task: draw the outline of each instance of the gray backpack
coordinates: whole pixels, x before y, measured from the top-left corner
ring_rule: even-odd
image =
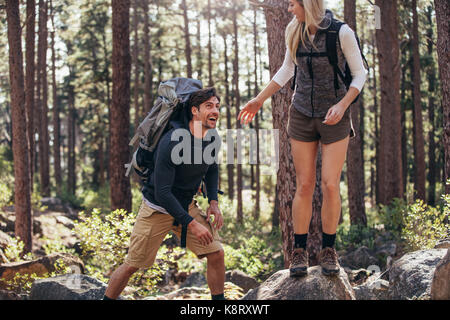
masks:
[[[158,97],[150,112],[140,124],[134,136],[131,140],[129,145],[134,146],[139,139],[139,145],[132,157],[132,161],[124,166],[127,167],[126,176],[129,176],[132,167],[141,178],[142,182],[145,182],[153,171],[154,167],[154,153],[163,134],[170,129],[169,122],[173,120],[183,120],[184,114],[184,107],[190,96],[194,92],[202,88],[202,82],[198,80],[186,78],[176,78],[160,83],[158,90]]]

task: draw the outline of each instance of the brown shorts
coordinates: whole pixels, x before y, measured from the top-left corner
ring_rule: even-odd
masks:
[[[155,260],[158,250],[169,231],[173,231],[178,238],[180,238],[181,230],[181,225],[173,226],[174,218],[170,215],[159,212],[149,207],[143,202],[142,202],[130,239],[130,244],[125,263],[130,266],[137,268],[148,268],[152,266]],[[189,215],[206,227],[213,234],[214,241],[206,246],[202,245],[194,235],[193,235],[188,228],[186,240],[186,246],[195,254],[200,258],[210,253],[216,252],[223,249],[217,230],[212,227],[211,223],[206,221],[206,215],[197,205],[195,200],[189,205]]]
[[[326,116],[313,118],[307,116],[298,111],[292,104],[289,111],[288,132],[289,137],[295,140],[307,142],[311,142],[320,140],[323,144],[328,144],[339,141],[346,138],[348,136],[353,137],[354,133],[351,121],[350,112],[350,108],[347,109],[341,121],[334,125],[327,125],[322,123]]]

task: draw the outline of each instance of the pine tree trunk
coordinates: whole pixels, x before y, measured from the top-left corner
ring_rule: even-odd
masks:
[[[144,104],[145,112],[150,112],[152,105],[153,101],[152,92],[153,88],[152,82],[153,68],[152,64],[151,47],[150,29],[149,20],[149,0],[143,0],[144,7],[143,12],[144,10],[144,45],[145,49],[144,56],[144,71],[145,77]]]
[[[182,0],[181,7],[183,11],[184,27],[185,49],[186,60],[187,64],[187,76],[188,78],[192,78],[192,51],[190,39],[189,22],[188,14],[187,9],[187,5],[186,0]]]
[[[310,224],[308,239],[307,250],[309,254],[309,262],[310,266],[318,265],[319,261],[319,254],[321,249],[322,241],[322,230],[321,211],[323,196],[321,188],[322,150],[322,146],[320,143],[319,148],[317,155],[316,166],[316,181],[315,188],[313,196],[312,211],[312,216]]]
[[[39,70],[38,74],[41,89],[40,96],[39,125],[39,160],[41,196],[46,197],[50,196],[49,156],[49,144],[48,121],[48,92],[47,69],[47,65],[48,31],[47,27],[48,13],[48,2],[46,1],[40,0],[39,5],[39,40],[38,66]]]
[[[389,204],[393,198],[403,198],[403,193],[401,151],[401,122],[400,99],[399,89],[400,85],[400,67],[399,54],[398,23],[397,0],[377,0],[376,3],[381,11],[381,23],[383,28],[376,30],[379,59],[381,99],[380,126],[380,159],[379,167],[380,173],[378,182],[380,197],[380,203],[385,204]]]
[[[129,141],[130,80],[131,66],[129,31],[129,20],[130,0],[112,0],[113,51],[112,54],[113,86],[111,112],[110,127],[110,157],[109,161],[111,197],[111,210],[124,209],[131,212],[131,194],[130,181],[125,175],[125,169],[124,164],[129,161],[129,149],[128,145]]]
[[[55,32],[54,13],[54,9],[52,1],[50,0],[52,29],[51,36],[52,62],[52,95],[53,105],[52,109],[53,113],[53,147],[54,169],[55,184],[57,196],[61,194],[62,178],[61,165],[60,142],[60,123],[59,104],[59,100],[57,94],[56,71],[56,63],[55,40]]]
[[[23,56],[21,44],[21,28],[19,4],[19,0],[7,0],[6,7],[8,31],[9,57],[9,70],[11,93],[11,102],[12,124],[13,148],[14,174],[15,180],[14,187],[15,203],[15,236],[24,242],[24,252],[31,252],[32,248],[32,226],[31,195],[29,168],[29,146],[28,141],[25,102],[25,94],[23,64]]]
[[[237,9],[233,9],[232,18],[233,23],[234,47],[233,74],[233,81],[235,93],[235,106],[236,114],[238,114],[240,110],[240,102],[239,79],[239,57],[238,34]],[[240,225],[243,221],[243,198],[242,200],[243,178],[242,165],[239,160],[239,155],[238,153],[237,170],[237,221]],[[241,125],[240,121],[236,121],[236,128],[238,133],[240,132]],[[239,142],[243,137],[239,138],[239,133],[237,137],[238,145],[238,151],[239,149]]]
[[[134,36],[133,57],[134,77],[133,100],[134,104],[135,112],[134,126],[136,131],[138,126],[141,119],[139,99],[139,90],[140,86],[139,77],[139,39],[138,32],[139,18],[138,7],[139,9],[138,2],[140,0],[133,0],[133,28]]]
[[[200,15],[197,21],[197,79],[201,80],[203,75],[203,64],[202,57],[201,38],[201,33],[200,31],[201,27],[200,22],[201,24],[201,18]]]
[[[373,125],[374,129],[374,144],[375,154],[371,160],[371,195],[372,207],[377,203],[379,198],[378,191],[378,185],[377,181],[379,176],[378,163],[379,165],[379,144],[378,107],[377,77],[377,73],[375,68],[372,68],[373,72],[373,83],[372,87],[373,103],[373,110],[372,110],[374,117]],[[372,51],[373,65],[377,65],[376,42],[375,32],[373,32],[371,41]]]
[[[380,172],[379,168],[380,162],[380,129],[378,99],[378,91],[377,72],[375,68],[373,68],[373,112],[375,133],[375,137],[374,141],[375,147],[374,165],[373,167],[374,173],[372,177],[372,188],[374,196],[374,203],[379,204],[380,202],[380,197],[378,185],[378,181],[380,178]],[[373,66],[377,65],[378,57],[377,51],[376,40],[376,32],[374,32],[372,36],[372,48]]]
[[[260,158],[259,154],[260,150],[259,127],[260,126],[259,121],[259,114],[256,114],[255,119],[256,141],[256,152],[257,154],[256,159],[257,164],[255,170],[255,181],[256,185],[255,204],[255,219],[259,219],[260,215],[260,193],[261,189],[260,180]],[[258,40],[257,17],[257,12],[254,7],[253,14],[254,14],[253,18],[254,52],[254,97],[259,93],[258,78],[258,65],[257,61],[258,49]]]
[[[425,173],[425,149],[424,144],[422,111],[421,98],[421,90],[420,83],[421,85],[420,64],[419,41],[419,26],[417,10],[417,0],[412,0],[413,22],[412,38],[413,52],[413,91],[414,109],[413,113],[414,117],[413,125],[414,135],[414,139],[415,181],[415,192],[416,190],[415,198],[424,200],[425,202],[426,197],[425,182],[426,178]]]
[[[27,117],[27,132],[29,144],[29,163],[30,183],[31,193],[33,190],[34,165],[35,149],[35,126],[34,122],[35,102],[35,28],[36,16],[35,11],[36,7],[35,0],[27,0],[26,11],[27,15],[26,26],[26,65],[25,88],[25,105]]]
[[[208,80],[208,86],[213,87],[214,83],[212,72],[212,42],[211,21],[211,0],[208,0],[207,6],[208,12]]]
[[[68,139],[68,191],[70,195],[75,195],[76,187],[76,170],[75,166],[76,156],[75,152],[76,132],[76,121],[77,121],[75,105],[75,96],[74,89],[73,85],[69,84],[68,93],[68,115],[67,119]],[[69,79],[73,79],[72,75]]]
[[[288,110],[293,93],[288,84],[272,97],[272,106],[273,128],[279,130],[279,168],[277,174],[277,186],[275,207],[278,212],[281,229],[283,242],[284,262],[286,267],[289,265],[291,253],[293,248],[293,228],[291,214],[293,196],[295,192],[295,170],[292,159],[290,145],[286,125]],[[285,54],[285,43],[279,39],[284,39],[285,29],[292,17],[288,11],[288,2],[283,0],[268,0],[264,9],[266,19],[270,72],[271,79],[281,66],[283,62]]]
[[[227,129],[232,129],[231,118],[231,113],[230,92],[229,83],[228,60],[228,52],[227,37],[227,33],[223,34],[224,46],[224,61],[225,67],[224,65],[225,71],[224,70],[225,77],[224,81],[225,89],[225,95],[226,113]],[[234,198],[234,164],[230,163],[232,164],[227,164],[228,186],[228,196],[232,201]]]
[[[450,50],[450,4],[448,0],[435,0],[436,19],[437,21],[438,39],[437,46],[439,66],[439,70],[441,82],[443,99],[442,100],[444,120],[443,118],[444,133],[443,137],[445,157],[444,165],[445,171],[445,179],[447,182],[450,177],[450,58],[449,54]],[[450,194],[450,184],[446,184],[445,191],[446,194]]]
[[[406,94],[406,72],[408,68],[408,63],[404,63],[406,65],[402,66],[401,77],[401,88],[400,92],[401,96],[401,133],[402,155],[402,161],[403,193],[405,193],[407,184],[408,176],[408,159],[407,154],[407,131],[406,112],[406,108],[405,104],[406,104],[405,98]]]
[[[428,202],[431,206],[435,206],[436,200],[436,177],[437,173],[436,168],[436,151],[435,132],[436,128],[435,113],[435,102],[434,98],[436,83],[436,72],[433,59],[429,64],[427,69],[428,91],[428,115],[431,128],[429,131],[428,166],[428,181],[429,185],[428,190],[428,197],[427,195]],[[433,7],[428,6],[426,13],[428,23],[427,30],[427,50],[429,57],[433,56],[434,47],[433,23],[432,17]]]
[[[365,212],[364,195],[365,190],[364,177],[364,164],[362,150],[362,140],[360,128],[360,124],[364,119],[360,119],[360,110],[362,107],[361,98],[358,102],[350,106],[350,110],[356,137],[350,140],[347,155],[347,170],[348,192],[349,209],[350,221],[352,225],[358,224],[366,226],[367,220]],[[345,21],[356,33],[356,0],[345,0]]]

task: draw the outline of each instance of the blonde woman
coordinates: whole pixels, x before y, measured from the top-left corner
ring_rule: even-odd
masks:
[[[342,170],[346,157],[349,139],[353,134],[350,116],[350,106],[360,93],[366,80],[366,71],[355,34],[347,25],[339,22],[326,14],[323,0],[289,0],[289,12],[295,16],[286,29],[286,44],[287,48],[284,63],[280,69],[263,91],[244,106],[238,117],[245,125],[252,120],[265,101],[275,93],[295,75],[296,84],[288,119],[288,131],[296,174],[297,187],[292,208],[295,241],[291,261],[290,270],[291,276],[301,276],[307,274],[309,256],[306,250],[307,235],[312,214],[312,201],[316,178],[316,170],[315,166],[319,142],[322,144],[322,183],[323,201],[321,214],[323,235],[322,249],[319,256],[320,264],[325,275],[335,275],[339,273],[339,263],[334,247],[341,206],[339,184]],[[336,27],[336,23],[340,24],[335,34],[337,63],[332,66],[329,54],[330,50],[329,31]],[[347,69],[347,83],[343,78]]]

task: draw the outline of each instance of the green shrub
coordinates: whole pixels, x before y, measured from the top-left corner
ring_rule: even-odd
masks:
[[[30,294],[33,282],[36,280],[49,278],[72,273],[71,269],[60,259],[59,259],[54,263],[55,271],[51,272],[47,272],[40,276],[35,273],[30,274],[26,273],[24,274],[16,273],[12,279],[8,281],[2,280],[0,278],[0,282],[4,282],[1,284],[8,290],[13,291],[19,294]]]
[[[336,250],[342,250],[353,249],[358,247],[365,246],[369,248],[369,249],[373,249],[374,245],[374,241],[378,233],[377,229],[373,227],[357,225],[349,225],[351,226],[339,225],[336,236]]]
[[[8,205],[12,204],[13,199],[13,192],[8,185],[4,183],[0,183],[0,208]]]
[[[407,206],[406,202],[402,199],[394,198],[390,205],[380,205],[380,220],[383,225],[385,230],[391,232],[399,239],[401,238],[402,230],[404,226],[404,218],[407,214]]]
[[[414,250],[426,249],[433,248],[438,240],[450,236],[450,226],[448,222],[449,212],[450,212],[449,207],[450,204],[448,195],[445,198],[445,203],[443,207],[438,206],[434,207],[424,204],[422,200],[418,200],[414,203],[408,206],[404,219],[404,226],[402,230],[402,238],[406,243],[408,249],[413,251]]]
[[[436,244],[437,240],[450,236],[450,229],[448,221],[449,214],[450,198],[448,194],[442,197],[443,201],[443,205],[438,205],[434,207],[427,205],[421,200],[416,200],[413,204],[408,204],[404,201],[399,199],[395,199],[390,206],[381,206],[380,216],[385,230],[393,233],[397,239],[405,244],[405,248],[411,251],[432,248]]]
[[[99,209],[102,211],[107,211],[111,208],[110,201],[110,187],[108,183],[96,190],[86,190],[82,192],[80,198],[84,200],[82,200],[81,207],[85,210],[90,211],[94,209],[94,208]]]
[[[80,221],[76,221],[74,230],[77,236],[80,240],[80,245],[82,249],[81,257],[84,262],[88,274],[106,283],[107,281],[106,277],[124,262],[128,249],[131,233],[136,217],[135,213],[129,213],[124,210],[116,210],[108,214],[102,214],[100,210],[94,209],[89,216],[84,212],[79,213]],[[147,296],[156,291],[156,285],[162,278],[169,265],[173,265],[175,258],[172,250],[162,246],[158,252],[155,263],[149,270],[137,272],[130,278],[129,286],[136,286],[138,289],[137,295]]]
[[[253,236],[240,244],[240,246],[236,249],[228,245],[224,245],[225,255],[225,264],[227,270],[240,270],[251,276],[258,278],[263,278],[272,273],[275,272],[280,265],[280,261],[273,259],[274,251],[268,247],[267,242],[263,239]]]

